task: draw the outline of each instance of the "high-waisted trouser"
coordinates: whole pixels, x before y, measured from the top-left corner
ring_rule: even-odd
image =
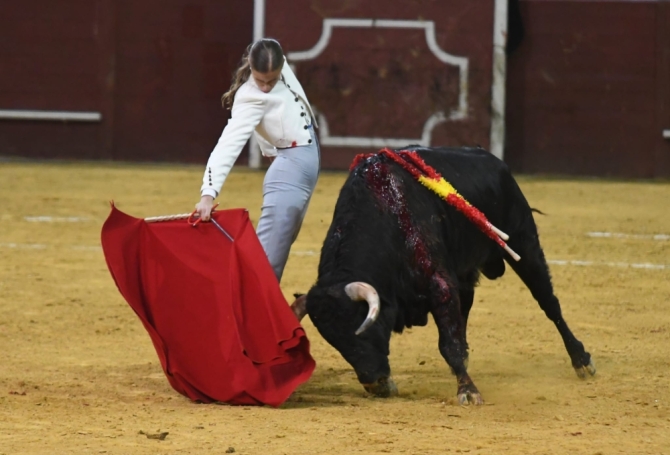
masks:
[[[289,254],[290,248],[299,233],[309,202],[318,178],[320,163],[320,151],[317,137],[311,125],[309,129],[312,139],[312,143],[308,145],[278,150],[278,154],[266,172],[263,185],[263,202],[260,218],[256,229],[259,240],[264,249],[277,278],[280,282]]]

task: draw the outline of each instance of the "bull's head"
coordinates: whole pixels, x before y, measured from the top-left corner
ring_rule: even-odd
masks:
[[[308,292],[306,309],[312,321],[326,341],[339,351],[345,359],[355,370],[359,380],[368,392],[385,397],[397,394],[397,389],[390,376],[390,369],[388,358],[392,323],[383,317],[375,324],[381,312],[380,298],[373,286],[362,282],[343,283],[325,288],[316,285]],[[388,319],[393,316],[386,311]]]

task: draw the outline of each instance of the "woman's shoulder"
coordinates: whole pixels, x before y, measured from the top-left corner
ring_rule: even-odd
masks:
[[[252,92],[251,88],[252,90],[251,82],[248,80],[241,85],[236,93],[236,95],[248,96]]]
[[[264,93],[252,85],[249,80],[240,86],[235,95],[234,101],[235,103],[242,102],[256,102],[264,100]]]

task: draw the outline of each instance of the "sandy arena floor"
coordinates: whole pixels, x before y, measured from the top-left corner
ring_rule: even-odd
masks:
[[[549,214],[536,217],[546,255],[551,261],[568,261],[551,265],[555,285],[567,321],[592,354],[599,372],[593,379],[577,379],[558,334],[513,272],[495,282],[482,281],[469,323],[470,372],[487,403],[481,407],[461,407],[455,402],[456,385],[437,349],[437,334],[433,324],[393,336],[391,362],[400,397],[382,400],[366,396],[349,366],[321,337],[307,318],[304,322],[318,366],[313,376],[280,409],[194,404],[169,388],[145,329],[117,291],[105,264],[99,244],[100,229],[113,198],[121,210],[138,217],[187,212],[197,200],[201,167],[0,163],[0,454],[224,454],[299,454],[396,453],[419,454],[467,453],[476,454],[670,454],[670,182],[652,183],[518,178],[531,205]],[[344,174],[323,172],[302,231],[292,251],[282,287],[288,300],[295,291],[306,291],[315,279],[319,252]],[[254,222],[260,213],[262,174],[236,168],[223,190],[222,207],[248,207]],[[593,231],[625,234],[625,236],[589,237]],[[168,431],[164,441],[146,437]]]

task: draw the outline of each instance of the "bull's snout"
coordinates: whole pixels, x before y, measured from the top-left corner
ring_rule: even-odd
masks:
[[[391,377],[381,377],[376,382],[367,384],[363,384],[366,391],[378,397],[385,398],[398,395],[398,391],[397,387],[395,383]]]

